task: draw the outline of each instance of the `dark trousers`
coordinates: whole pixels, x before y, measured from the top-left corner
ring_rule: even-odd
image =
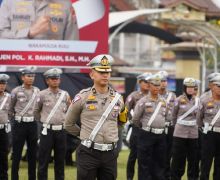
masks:
[[[19,178],[18,174],[20,161],[21,159],[22,151],[25,141],[27,142],[27,147],[28,167],[28,179],[31,180],[35,180],[36,178],[36,161],[37,141],[37,124],[34,120],[34,122],[21,122],[13,121],[12,128],[12,143],[13,149],[12,160],[11,179],[14,180],[18,180]]]
[[[95,150],[91,148],[88,148],[82,145],[79,145],[78,149],[77,147],[77,180],[96,180],[97,177],[97,180],[116,180],[117,176],[117,161],[118,153],[117,149],[116,149],[109,151],[103,151]]]
[[[172,147],[173,135],[174,128],[173,126],[169,126],[168,129],[168,133],[166,135],[166,159],[165,172],[165,176],[166,180],[169,180],[171,177],[171,166],[170,168],[171,164],[172,151]]]
[[[219,180],[220,178],[220,133],[218,133],[210,131],[206,134],[203,134],[202,137],[202,149],[201,168],[201,173],[200,180],[209,180],[209,175],[213,160],[214,160],[214,167],[213,180]]]
[[[48,129],[47,130],[47,135],[43,135],[41,134],[40,138],[39,151],[38,170],[38,180],[47,180],[48,178],[48,165],[50,160],[52,148],[54,151],[54,159],[55,165],[54,163],[55,175],[55,180],[64,180],[64,164],[65,160],[66,144],[66,134],[64,130],[56,131]]]
[[[195,170],[196,160],[196,156],[198,145],[198,139],[194,139],[184,138],[174,137],[173,140],[173,156],[171,166],[171,179],[174,180],[181,180],[181,177],[184,175],[186,163],[186,159],[188,161],[188,165],[187,174],[188,180],[194,180],[196,179]]]
[[[127,178],[128,180],[132,180],[134,176],[135,172],[135,165],[137,157],[137,147],[138,129],[140,128],[134,127],[130,127],[132,128],[132,132],[130,138],[130,152],[128,157],[127,166],[126,173],[127,171]]]
[[[138,138],[138,179],[141,180],[163,180],[165,179],[164,175],[165,167],[165,157],[166,149],[165,134],[154,134],[140,129],[139,131]]]
[[[8,136],[6,132],[5,133],[5,129],[0,129],[0,180],[8,180],[8,172],[7,174],[8,168]]]
[[[198,146],[196,156],[196,162],[195,171],[196,175],[195,173],[196,177],[196,179],[199,179],[200,175],[201,167],[200,169],[201,165],[200,167],[201,163],[201,159],[202,147],[202,141],[201,143],[202,139],[201,141],[202,137],[202,133],[200,130],[199,133]]]
[[[80,139],[75,136],[73,136],[69,134],[67,134],[66,137],[66,150],[65,161],[66,165],[73,165],[72,154],[76,149],[79,145],[80,143]]]

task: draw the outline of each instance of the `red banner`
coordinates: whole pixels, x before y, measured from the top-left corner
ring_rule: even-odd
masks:
[[[81,1],[72,0],[73,4],[74,12],[77,18],[77,22],[79,30],[79,41],[60,40],[56,41],[50,40],[14,40],[0,39],[0,65],[19,65],[23,66],[26,65],[49,66],[75,67],[76,68],[84,66],[91,60],[91,58],[98,54],[104,53],[108,53],[108,24],[109,4],[109,0],[79,0]]]

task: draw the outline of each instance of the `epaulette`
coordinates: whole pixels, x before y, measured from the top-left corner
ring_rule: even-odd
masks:
[[[81,94],[82,94],[87,92],[91,90],[91,87],[84,89],[83,89],[78,93]]]

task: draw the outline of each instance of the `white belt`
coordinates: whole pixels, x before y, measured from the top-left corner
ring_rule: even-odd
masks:
[[[164,132],[164,128],[156,128],[146,127],[142,127],[142,129],[148,132],[151,132],[155,134],[162,134]]]
[[[5,123],[7,124],[0,124],[0,129],[4,129],[6,133],[10,132],[11,131],[11,127],[10,123]]]
[[[64,126],[62,125],[57,125],[47,124],[43,124],[43,127],[47,127],[47,129],[50,129],[56,131],[63,130],[64,128]]]
[[[177,120],[177,124],[188,126],[195,126],[196,124],[196,120],[190,120],[192,121],[186,120]]]
[[[5,128],[5,124],[0,124],[0,129],[4,129]]]
[[[108,144],[93,143],[91,141],[87,140],[83,140],[82,139],[81,144],[87,147],[87,148],[91,148],[90,147],[97,150],[102,151],[108,151],[112,150],[117,147],[117,144],[116,143]]]
[[[214,132],[220,133],[220,127],[213,127],[212,130]]]
[[[34,117],[25,117],[19,116],[15,116],[15,120],[19,122],[22,122],[20,121],[25,122],[33,122],[34,121]]]
[[[165,122],[165,127],[167,127],[171,126],[171,122]]]

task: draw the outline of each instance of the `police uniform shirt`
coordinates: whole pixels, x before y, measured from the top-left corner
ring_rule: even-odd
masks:
[[[140,91],[135,91],[131,93],[128,97],[125,103],[126,106],[129,112],[130,112],[130,110],[134,109],[136,104],[142,97],[146,96],[147,95]]]
[[[31,89],[27,89],[22,85],[23,86],[19,86],[12,90],[11,95],[10,115],[11,116],[15,115],[18,116],[22,115],[20,114],[26,106],[31,99],[34,92],[35,90],[38,94],[39,90],[38,88],[33,86]],[[24,114],[23,116],[26,117],[33,117],[34,115],[34,108],[36,101],[36,96],[34,101]]]
[[[41,16],[50,16],[50,29],[46,32],[38,35],[33,39],[64,40],[75,40],[79,38],[78,30],[76,22],[74,19],[72,6],[70,0],[5,0],[2,4],[0,11],[0,38],[19,39],[28,39],[28,35],[31,25]]]
[[[200,108],[198,116],[198,126],[201,127],[206,123],[206,122],[210,124],[213,119],[217,113],[220,108],[220,102],[216,101],[211,97],[209,96],[207,96],[200,99],[200,105],[199,109]],[[219,127],[220,127],[220,120],[217,120],[215,124],[214,125],[214,126]]]
[[[8,122],[9,118],[8,115],[9,107],[11,100],[10,96],[7,92],[3,92],[5,93],[1,96],[0,97],[0,107],[6,97],[7,96],[8,96],[7,100],[2,108],[1,110],[0,108],[0,124],[4,124]]]
[[[184,114],[191,108],[195,105],[195,97],[194,97],[190,100],[183,94],[176,99],[172,115],[173,117],[173,124],[175,125],[174,134],[175,137],[186,138],[198,138],[198,125],[192,126],[181,125],[177,123],[177,119]],[[198,109],[190,113],[186,118],[182,119],[186,121],[191,121],[196,120],[197,112],[198,114]]]
[[[59,99],[61,95],[63,90],[59,89],[60,90],[56,93],[52,92],[48,87],[47,89],[40,91],[38,96],[36,105],[35,112],[36,117],[40,117],[40,120],[42,123],[46,123],[47,118],[54,107]],[[68,92],[65,91],[65,95],[61,102],[48,124],[57,125],[61,125],[63,124],[65,119],[65,115],[69,105],[69,96]]]
[[[148,95],[140,99],[137,103],[134,110],[134,114],[132,120],[135,125],[139,127],[147,127],[147,124],[154,112],[159,102],[162,102],[162,105],[160,109],[151,125],[152,128],[164,128],[165,126],[166,107],[166,104],[164,99],[159,97],[157,100],[153,100],[150,95],[149,93]]]
[[[166,120],[167,122],[171,122],[172,120],[172,114],[174,106],[174,101],[175,103],[176,96],[173,92],[167,91],[163,94],[160,94],[161,97],[165,100],[166,100],[167,110],[166,116]],[[170,99],[168,103],[167,100],[167,99],[169,95],[170,92],[172,94]]]
[[[76,135],[75,129],[76,123],[79,119],[81,124],[80,139],[83,140],[88,139],[92,131],[107,108],[111,102],[114,98],[116,93],[110,86],[108,92],[103,94],[97,93],[93,86],[92,88],[84,89],[80,93],[76,95],[69,108],[67,114],[65,123],[65,127],[68,132],[72,134]],[[121,98],[115,105],[108,116],[103,125],[98,132],[94,142],[99,143],[112,143],[118,141],[118,116],[121,111],[124,107],[123,101],[121,96]]]

